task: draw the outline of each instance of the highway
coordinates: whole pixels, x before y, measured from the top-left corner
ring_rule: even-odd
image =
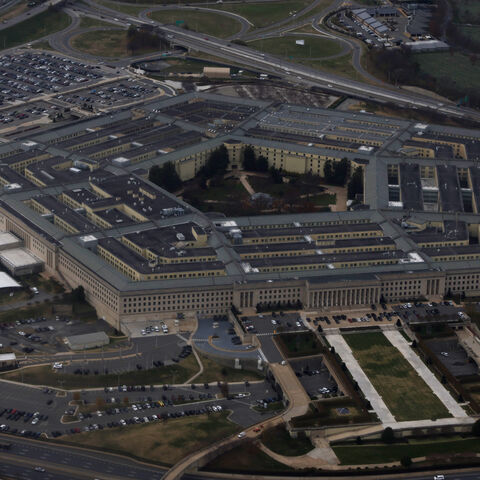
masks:
[[[23,474],[21,478],[66,479],[87,479],[100,478],[104,480],[131,479],[138,480],[160,480],[165,472],[163,468],[145,464],[116,455],[105,453],[98,453],[89,450],[66,446],[62,446],[51,443],[30,440],[1,434],[0,439],[12,443],[12,449],[0,452],[0,475],[17,475],[19,469],[31,474],[26,478]],[[43,468],[47,471],[41,475],[33,470],[38,466]]]
[[[166,472],[165,468],[135,461],[116,455],[103,452],[99,453],[76,447],[59,445],[47,442],[31,440],[0,434],[0,440],[12,442],[12,450],[0,451],[0,478],[5,479],[9,478],[31,480],[41,479],[50,480],[92,480],[96,478],[103,480],[160,480]],[[412,480],[432,480],[434,474],[445,474],[445,480],[480,480],[480,469],[470,469],[466,471],[435,471],[422,473],[396,474],[382,476],[383,479]],[[207,473],[200,472],[194,475],[184,475],[184,480],[204,480],[213,478]],[[338,480],[351,479],[352,475],[344,477],[336,475],[332,477],[327,475],[320,477],[310,477],[325,480],[333,478]],[[378,479],[380,475],[362,476],[358,477],[367,480]],[[252,478],[247,475],[235,474],[237,480]],[[45,469],[45,473],[37,472],[33,469],[38,466]],[[298,477],[288,476],[292,479],[307,478],[299,473]],[[271,476],[272,480],[283,477]]]
[[[262,53],[248,47],[240,45],[208,35],[194,32],[169,25],[163,25],[150,19],[148,15],[149,9],[144,10],[139,14],[140,19],[134,18],[126,14],[106,8],[95,3],[91,0],[86,0],[87,3],[77,7],[91,15],[112,16],[125,25],[147,23],[159,27],[172,43],[188,48],[206,53],[256,69],[266,72],[296,84],[301,83],[308,86],[317,86],[336,93],[355,96],[361,99],[396,103],[400,107],[429,110],[449,116],[476,121],[480,121],[480,113],[472,109],[457,107],[450,103],[443,103],[421,94],[402,91],[400,89],[377,86],[344,78],[337,75],[326,73],[267,54]]]

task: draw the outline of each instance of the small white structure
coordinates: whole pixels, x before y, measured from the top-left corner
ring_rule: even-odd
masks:
[[[17,288],[22,288],[22,286],[6,273],[4,272],[0,272],[0,291],[2,291],[5,289],[9,290]]]
[[[6,354],[0,354],[0,370],[15,368],[18,366],[18,365],[15,353],[8,353]]]
[[[100,347],[103,346],[108,345],[110,340],[104,331],[90,333],[66,337],[66,343],[71,350],[82,350]]]
[[[304,46],[305,45],[305,41],[304,39],[300,39],[295,41],[296,45]]]

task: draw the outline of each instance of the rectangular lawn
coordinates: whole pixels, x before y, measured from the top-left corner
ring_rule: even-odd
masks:
[[[381,332],[373,332],[347,335],[343,336],[361,367],[397,421],[405,421],[438,418],[445,418],[451,416],[446,408],[434,393],[403,356],[389,341]]]

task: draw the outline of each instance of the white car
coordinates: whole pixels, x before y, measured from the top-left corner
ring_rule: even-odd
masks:
[[[246,436],[246,432],[244,431],[240,432],[237,436],[239,438],[244,438]]]
[[[445,357],[448,357],[449,353],[448,355],[448,352],[441,352],[440,354]]]
[[[54,363],[52,368],[55,369],[61,369],[63,368],[63,364],[58,362]]]

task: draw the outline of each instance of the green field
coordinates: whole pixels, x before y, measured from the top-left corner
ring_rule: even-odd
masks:
[[[228,412],[224,412],[220,414],[205,415],[172,419],[166,421],[102,430],[63,437],[62,440],[87,447],[130,455],[138,458],[169,465],[174,464],[189,453],[199,450],[240,430],[239,426],[227,420]]]
[[[356,80],[362,80],[362,77],[354,68],[351,61],[352,57],[350,53],[342,56],[323,60],[302,59],[297,61],[320,71],[337,74],[344,77]]]
[[[458,13],[458,21],[461,23],[467,23],[480,24],[480,3],[476,0],[461,0],[454,3]]]
[[[337,446],[332,447],[342,465],[374,464],[379,463],[398,461],[403,457],[408,457],[413,458],[430,455],[446,455],[458,453],[480,453],[480,439],[467,439],[457,438],[455,439],[431,442],[431,440],[419,441],[411,441],[407,444],[399,444],[397,443],[389,445],[381,444]]]
[[[112,30],[103,30],[88,32],[75,36],[72,40],[72,46],[78,50],[93,55],[101,57],[121,58],[125,57],[132,56],[132,52],[127,49],[127,35],[125,30],[110,29]],[[134,55],[139,55],[151,52],[157,52],[158,49],[135,50]]]
[[[225,15],[199,11],[185,10],[164,10],[153,12],[150,17],[155,21],[166,24],[175,24],[179,21],[185,22],[180,25],[196,32],[200,32],[220,38],[224,38],[229,37],[240,31],[241,27],[240,23],[234,19]]]
[[[263,431],[261,436],[261,440],[264,445],[272,451],[281,455],[290,456],[298,456],[306,454],[314,448],[311,442],[307,437],[299,438],[292,438],[283,424]]]
[[[296,59],[300,58],[305,59],[318,59],[335,55],[341,53],[342,49],[341,45],[336,41],[318,37],[306,36],[298,36],[289,36],[270,38],[249,42],[249,46],[258,50],[279,56],[292,59]],[[303,39],[305,42],[305,46],[296,45],[295,40]]]
[[[464,26],[460,27],[460,29],[464,35],[470,37],[478,42],[480,42],[480,25],[476,26]]]
[[[296,19],[293,16],[295,12],[298,12],[310,4],[311,2],[307,0],[292,0],[290,1],[269,2],[254,4],[255,3],[241,4],[231,4],[215,5],[214,9],[229,11],[243,16],[253,24],[255,28],[261,28],[266,27],[272,24],[289,17]]]
[[[373,385],[397,421],[403,421],[450,417],[449,412],[403,356],[388,340],[382,333],[372,332],[374,333],[364,333],[344,335],[345,340],[352,350],[355,357]]]
[[[64,12],[49,9],[39,14],[13,26],[0,31],[0,49],[5,49],[36,40],[66,28],[70,25],[71,21],[70,17]]]
[[[442,79],[446,79],[449,83],[453,81],[459,90],[466,88],[471,88],[475,85],[480,85],[480,61],[473,64],[468,56],[455,52],[453,56],[448,52],[438,52],[436,53],[429,53],[415,54],[414,59],[419,65],[421,71],[430,75],[436,78],[437,82],[441,83]],[[451,68],[453,64],[456,68]]]

